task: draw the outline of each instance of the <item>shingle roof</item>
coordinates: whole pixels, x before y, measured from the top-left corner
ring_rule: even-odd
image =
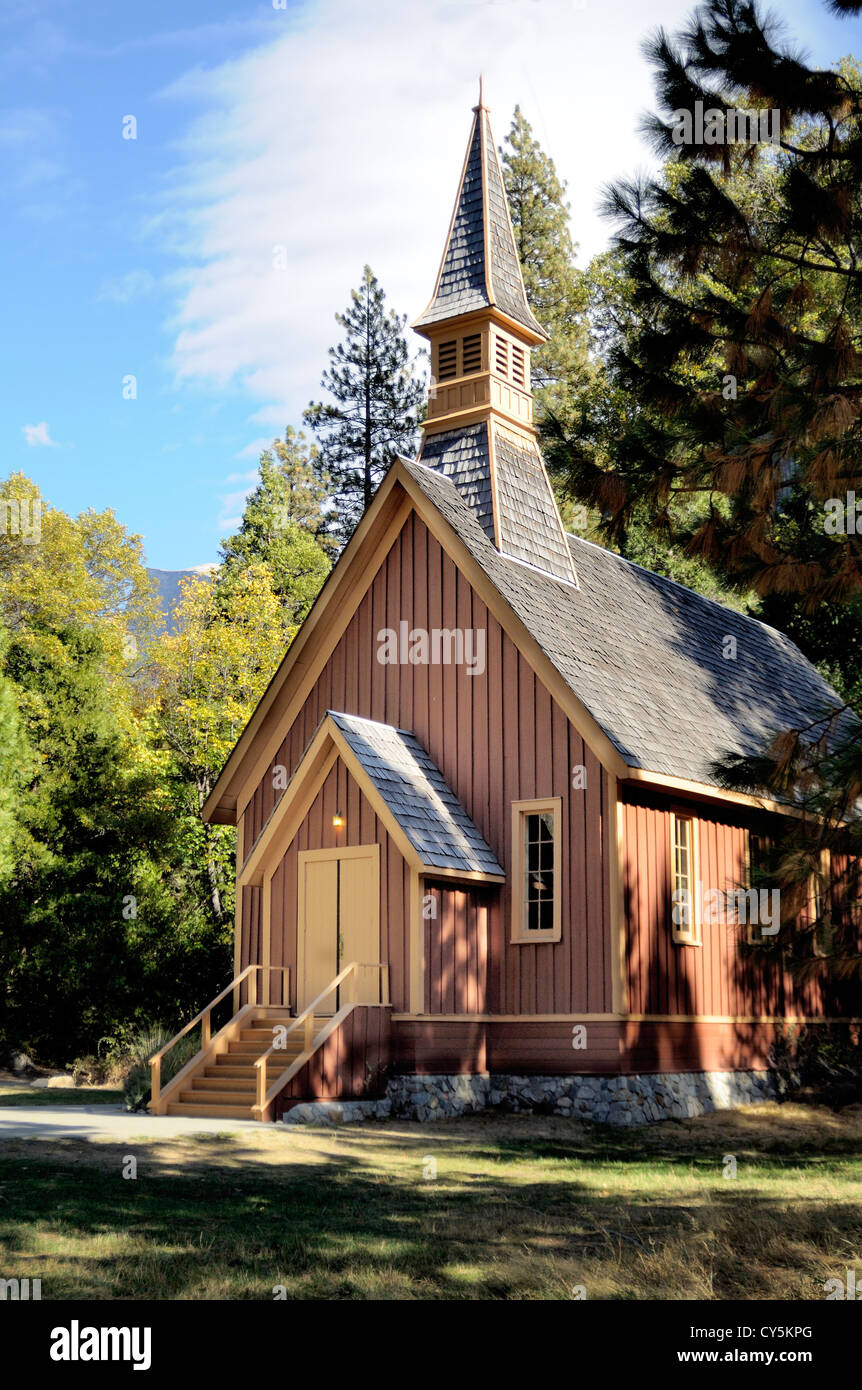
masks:
[[[504,872],[479,831],[431,758],[413,734],[395,727],[335,711],[327,711],[422,860],[427,867],[500,875]]]
[[[500,525],[500,549],[508,555],[536,566],[562,580],[577,582],[563,528],[538,446],[527,442],[494,425],[494,456],[497,482]]]
[[[471,508],[489,540],[494,541],[494,523],[490,466],[488,426],[482,422],[424,436],[420,456],[422,462],[452,479],[461,496]]]
[[[437,288],[432,303],[413,327],[429,326],[452,317],[495,305],[511,318],[543,337],[547,336],[532,313],[526,298],[519,262],[508,214],[504,184],[487,110],[479,106],[472,125],[463,177],[457,196],[454,218],[445,250]],[[486,216],[488,253],[486,259]]]
[[[518,565],[495,549],[450,480],[416,461],[401,461],[502,595],[629,766],[707,784],[716,784],[710,765],[730,751],[757,754],[773,733],[812,721],[843,702],[789,638],[778,631],[583,540],[568,537],[580,588],[556,582],[550,575]]]

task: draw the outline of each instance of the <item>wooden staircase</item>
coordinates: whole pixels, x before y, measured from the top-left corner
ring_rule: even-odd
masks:
[[[267,1120],[276,1118],[286,1088],[292,1083],[316,1087],[309,1063],[326,1055],[325,1051],[355,1020],[357,1010],[389,1009],[388,970],[382,963],[351,963],[296,1017],[286,1007],[259,1002],[258,974],[271,967],[249,966],[150,1060],[152,1079],[150,1113],[158,1115]],[[196,1055],[162,1086],[162,1061],[179,1040],[200,1024],[201,1045]],[[216,1034],[212,1035],[212,1009],[233,990],[235,1001],[245,980],[250,998]],[[278,967],[284,972],[282,999],[289,998],[286,967]]]
[[[227,1049],[191,1076],[176,1098],[169,1101],[165,1110],[166,1114],[255,1120],[254,1108],[257,1092],[257,1072],[254,1062],[273,1045],[275,1027],[279,1024],[287,1025],[293,1021],[287,1010],[263,1006],[227,1045]],[[267,1088],[302,1055],[304,1048],[303,1033],[291,1033],[284,1039],[284,1046],[267,1057],[265,1073]],[[318,1034],[328,1020],[328,1016],[316,1015],[313,1022],[314,1034]]]

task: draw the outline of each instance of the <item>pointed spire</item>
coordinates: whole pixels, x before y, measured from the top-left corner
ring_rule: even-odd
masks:
[[[431,341],[432,382],[420,454],[421,462],[450,478],[488,539],[499,552],[569,584],[578,585],[571,554],[531,420],[530,349],[548,339],[528,307],[503,180],[484,100],[484,80],[480,78],[479,94],[449,233],[432,302],[413,328]]]
[[[431,304],[412,326],[420,332],[450,317],[492,307],[528,331],[532,342],[541,343],[548,337],[531,312],[526,295],[499,160],[484,99],[484,78],[480,75],[479,94],[454,209]]]

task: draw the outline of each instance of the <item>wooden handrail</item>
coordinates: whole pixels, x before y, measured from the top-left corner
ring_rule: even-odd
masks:
[[[161,1090],[161,1063],[164,1056],[179,1040],[201,1022],[201,1051],[211,1044],[211,1014],[214,1007],[249,976],[251,977],[249,986],[250,1004],[258,1004],[258,972],[264,970],[270,971],[281,970],[283,978],[283,1000],[286,1007],[289,994],[289,966],[264,966],[257,964],[250,964],[216,996],[166,1044],[149,1059],[151,1071],[151,1103],[154,1104],[158,1101]]]
[[[336,990],[347,978],[351,977],[351,997],[349,1002],[352,1007],[356,1001],[356,974],[361,969],[374,969],[381,972],[379,992],[382,1004],[388,1004],[389,999],[388,982],[388,968],[384,963],[354,962],[347,965],[303,1011],[287,1025],[282,1041],[291,1033],[303,1026],[303,1054],[311,1053],[313,1046],[314,1018],[316,1008]],[[273,1052],[282,1051],[283,1047],[274,1043],[255,1061],[256,1075],[256,1111],[261,1117],[265,1106],[280,1087],[282,1077],[295,1063],[297,1059],[293,1059],[267,1090],[266,1085],[266,1064]]]

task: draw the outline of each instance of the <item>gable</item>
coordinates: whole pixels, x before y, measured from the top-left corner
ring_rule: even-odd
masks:
[[[399,848],[405,860],[419,873],[501,882],[505,877],[503,869],[438,769],[414,735],[392,726],[330,710],[325,713],[312,739],[240,867],[239,874],[245,886],[259,886],[270,863],[278,859],[295,834],[336,761],[340,760]]]
[[[373,643],[380,628],[398,626],[402,605],[423,605],[423,628],[487,628],[488,617],[493,614],[495,635],[504,632],[606,768],[622,776],[626,768],[605,735],[567,686],[553,664],[449,526],[398,460],[391,468],[357,531],[334,569],[230,757],[204,807],[205,820],[236,824],[275,762],[293,768],[327,707],[399,724],[417,734],[448,777],[448,768],[423,735],[428,726],[415,722],[444,675],[441,671],[418,683],[427,694],[418,696],[417,713],[392,714],[399,697],[392,694],[392,672],[377,662]],[[313,702],[313,714],[302,709],[356,615],[360,614],[343,667],[336,661],[335,681],[325,703]],[[413,532],[406,548],[398,550],[397,573],[390,560],[412,517],[421,523],[415,539],[419,578],[414,583]],[[367,673],[369,688],[365,701],[359,701],[359,673]],[[433,550],[432,569],[421,572]],[[259,812],[253,808],[253,822],[260,828]],[[445,667],[447,683],[453,676],[453,668]],[[479,622],[469,616],[475,603]]]

